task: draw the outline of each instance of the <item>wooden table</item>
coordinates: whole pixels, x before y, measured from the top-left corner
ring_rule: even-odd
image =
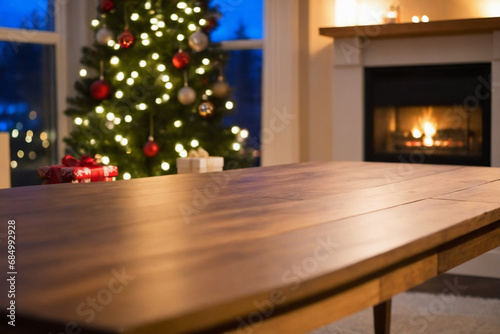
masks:
[[[189,332],[276,333],[303,333],[329,323],[367,307],[375,306],[380,318],[378,332],[385,332],[390,298],[451,268],[500,245],[500,169],[494,168],[349,162],[295,164],[208,174],[168,176],[107,183],[50,185],[0,190],[0,238],[4,258],[8,219],[16,221],[16,332],[2,315],[0,332],[31,333],[93,333],[166,333]],[[2,262],[0,306],[4,314],[8,305],[5,258]]]

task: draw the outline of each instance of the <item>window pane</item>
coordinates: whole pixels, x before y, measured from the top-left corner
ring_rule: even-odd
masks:
[[[0,27],[17,28],[41,30],[54,31],[54,9],[53,0],[0,0]]]
[[[54,83],[55,73],[54,67],[55,51],[55,46],[32,44],[18,44],[6,42],[0,42],[0,131],[7,131],[11,133],[11,170],[12,186],[41,184],[36,172],[38,166],[53,164],[56,150],[55,139],[56,112],[55,107],[55,87]]]
[[[257,0],[248,1],[238,0],[214,0],[210,2],[213,6],[218,8],[222,15],[222,18],[218,20],[219,27],[211,33],[211,41],[218,42],[225,40],[246,39],[263,39],[263,0]]]
[[[261,120],[262,98],[262,50],[237,50],[229,52],[229,62],[225,69],[226,80],[234,91],[233,96],[235,103],[235,114],[227,117],[225,121],[227,126],[235,124],[249,131],[249,136],[247,141],[251,146],[260,151]]]

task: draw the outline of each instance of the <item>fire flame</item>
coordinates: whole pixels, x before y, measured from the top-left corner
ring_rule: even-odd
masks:
[[[429,121],[425,121],[423,125],[424,136],[423,143],[424,146],[429,147],[433,146],[434,142],[434,139],[433,141],[432,136],[436,134],[436,129],[434,125]]]
[[[436,134],[436,129],[434,125],[429,121],[425,121],[423,125],[424,134],[427,136],[432,136]]]
[[[417,139],[421,138],[422,137],[422,133],[418,128],[414,127],[412,130],[412,136]]]
[[[435,141],[431,138],[433,137],[425,136],[424,135],[423,144],[424,146],[429,147],[433,146],[434,142]]]
[[[432,121],[432,110],[428,110],[422,115],[424,116],[418,118],[419,127],[417,126],[414,127],[411,132],[413,137],[416,139],[423,138],[423,146],[430,147],[434,145],[434,141],[432,137],[436,134],[437,130],[436,129],[437,126],[435,122]]]

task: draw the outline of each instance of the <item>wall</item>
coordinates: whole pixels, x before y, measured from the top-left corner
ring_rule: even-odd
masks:
[[[263,166],[300,162],[300,125],[302,118],[300,111],[300,81],[301,83],[299,70],[301,41],[299,13],[300,0],[270,0],[265,2],[264,13],[265,20],[264,37],[263,82],[262,123],[261,140],[262,149],[261,162]]]
[[[401,22],[410,22],[413,15],[420,17],[425,14],[432,20],[438,20],[459,19],[483,17],[500,16],[500,2],[497,0],[477,0],[473,1],[469,0],[396,0],[392,1],[388,0],[354,0],[357,4],[357,20],[358,24],[373,24],[376,19],[381,16],[391,3],[399,4],[400,8]],[[353,1],[351,0],[336,0],[339,1]]]
[[[301,90],[301,115],[306,119],[301,122],[301,161],[332,160],[332,132],[332,90],[333,50],[331,39],[319,35],[319,27],[330,26],[334,20],[334,3],[330,0],[305,0],[306,7],[301,10],[301,18],[303,30],[303,35],[301,41],[302,48],[306,53],[301,62],[301,75],[303,86]]]
[[[500,16],[500,8],[498,0],[445,0],[401,0],[401,17],[403,21],[410,22],[413,15],[421,16],[425,14],[429,16],[431,20],[438,20],[457,19],[481,17],[494,16]]]

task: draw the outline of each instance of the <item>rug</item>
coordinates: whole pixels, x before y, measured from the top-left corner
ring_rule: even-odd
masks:
[[[400,294],[393,298],[392,307],[391,333],[400,334],[418,334],[422,333],[431,334],[437,333],[452,334],[500,334],[500,299],[488,299],[451,295],[408,292]],[[374,334],[372,309],[368,308],[329,325],[313,331],[308,334]]]

